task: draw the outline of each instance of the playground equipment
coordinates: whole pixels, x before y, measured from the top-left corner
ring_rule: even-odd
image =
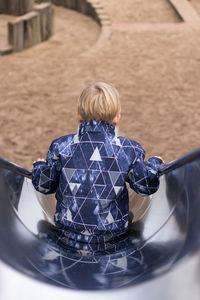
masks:
[[[9,1],[5,0],[1,0],[0,3],[0,12],[2,13],[14,15],[19,16],[27,13],[33,10],[33,8],[34,0],[15,0]]]
[[[112,31],[112,27],[111,22],[103,7],[100,0],[25,0],[11,0],[13,1],[0,0],[0,14],[10,14],[17,17],[8,23],[8,44],[4,45],[0,45],[0,55],[10,54],[14,51],[19,51],[23,50],[48,39],[52,36],[54,24],[54,10],[53,5],[61,6],[65,8],[72,9],[94,19],[101,27],[101,32],[98,40],[94,47],[92,47],[91,52],[103,46],[110,36]],[[181,21],[193,24],[197,24],[199,26],[200,19],[198,14],[188,0],[167,0],[180,18]]]
[[[0,49],[0,54],[8,54],[14,51],[20,51],[27,48],[31,47],[43,41],[47,40],[52,36],[53,32],[54,9],[52,4],[49,2],[39,4],[35,4],[33,0],[14,0],[10,1],[2,0],[0,2],[0,13],[16,16],[12,21],[8,22],[7,32],[8,40],[8,45],[4,49]]]
[[[188,300],[198,300],[200,293],[200,236],[199,232],[200,224],[199,212],[200,208],[200,190],[199,186],[200,178],[200,149],[197,150],[161,168],[161,183],[158,192],[150,197],[131,196],[133,201],[132,210],[135,215],[135,228],[130,239],[124,241],[121,247],[115,248],[118,243],[101,252],[94,252],[81,249],[74,251],[61,247],[54,242],[47,243],[45,237],[45,226],[53,221],[53,216],[55,209],[55,198],[36,193],[31,182],[31,173],[24,169],[2,159],[0,161],[0,260],[0,296],[2,300],[13,299],[37,299],[41,298],[50,299],[72,299],[79,300],[102,299],[102,297],[109,297],[113,299],[139,299]]]
[[[54,25],[54,5],[61,6],[65,8],[72,9],[94,19],[101,27],[101,32],[98,40],[95,46],[97,48],[108,39],[111,33],[111,21],[105,13],[102,4],[97,0],[54,0],[50,1],[36,0],[11,0],[13,1],[0,0],[0,13],[16,16],[13,20],[8,22],[8,45],[2,47],[0,44],[0,55],[10,54],[14,51],[21,51],[48,39],[52,36]]]

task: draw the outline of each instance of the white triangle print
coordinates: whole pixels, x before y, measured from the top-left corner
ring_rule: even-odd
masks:
[[[116,146],[117,145],[121,147],[122,146],[120,141],[118,137],[115,137],[114,140],[116,142]]]
[[[115,185],[116,182],[120,175],[120,172],[112,171],[110,171],[109,174],[112,184]]]
[[[50,181],[50,178],[45,175],[42,173],[41,174],[39,184],[40,185],[42,185]]]
[[[75,183],[69,183],[70,188],[73,195],[75,196],[81,184]]]
[[[117,259],[116,266],[124,270],[127,270],[127,257],[124,257]]]
[[[67,168],[65,168],[63,169],[66,177],[68,181],[69,183],[75,171],[75,169]]]
[[[66,216],[68,221],[71,221],[72,223],[72,215],[70,210],[68,208]]]
[[[101,205],[102,209],[103,209],[107,208],[110,202],[107,200],[102,200],[100,201]]]
[[[102,161],[98,148],[96,147],[90,159],[90,161]]]
[[[114,188],[116,196],[118,196],[122,190],[122,187],[120,186],[114,186]]]
[[[110,211],[109,213],[106,219],[107,219],[109,225],[110,224],[114,222],[114,221],[113,217]]]
[[[80,143],[79,142],[79,138],[77,134],[74,136],[74,144]]]

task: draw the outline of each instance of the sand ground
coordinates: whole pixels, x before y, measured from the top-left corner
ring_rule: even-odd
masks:
[[[172,160],[200,146],[200,32],[200,26],[180,23],[180,21],[166,0],[102,0],[106,10],[113,23],[113,30],[110,40],[100,49],[94,53],[88,51],[97,41],[100,31],[99,26],[91,19],[73,11],[58,7],[56,9],[56,22],[55,35],[50,40],[25,51],[7,56],[0,56],[0,156],[31,169],[33,160],[45,155],[52,140],[62,135],[77,132],[77,122],[75,118],[77,97],[87,83],[102,80],[113,84],[120,90],[122,106],[122,117],[120,125],[120,134],[136,140],[146,149],[147,157],[154,155],[162,155],[166,161]],[[197,0],[191,0],[192,5],[200,14],[200,6]]]

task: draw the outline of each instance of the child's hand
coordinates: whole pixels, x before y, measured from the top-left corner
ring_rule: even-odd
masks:
[[[155,157],[160,159],[161,161],[162,159],[162,165],[165,165],[165,162],[162,157],[158,156],[155,156]]]
[[[38,158],[37,160],[32,163],[34,163],[42,161],[42,162],[46,162],[46,160],[42,158]]]

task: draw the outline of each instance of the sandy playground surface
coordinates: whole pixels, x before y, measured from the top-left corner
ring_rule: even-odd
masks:
[[[0,156],[31,169],[33,159],[45,156],[52,140],[62,135],[77,132],[77,123],[75,116],[77,98],[84,86],[88,83],[101,80],[115,85],[120,90],[122,106],[122,117],[120,127],[120,134],[136,140],[141,143],[146,150],[148,157],[152,155],[162,155],[166,161],[172,160],[200,146],[200,26],[181,23],[177,16],[166,0],[101,0],[114,25],[110,40],[100,49],[95,53],[88,52],[98,39],[100,28],[93,20],[76,12],[59,7],[56,8],[56,23],[55,34],[50,40],[25,51],[6,56],[0,56]],[[199,0],[190,0],[193,5],[200,15],[200,7]]]

